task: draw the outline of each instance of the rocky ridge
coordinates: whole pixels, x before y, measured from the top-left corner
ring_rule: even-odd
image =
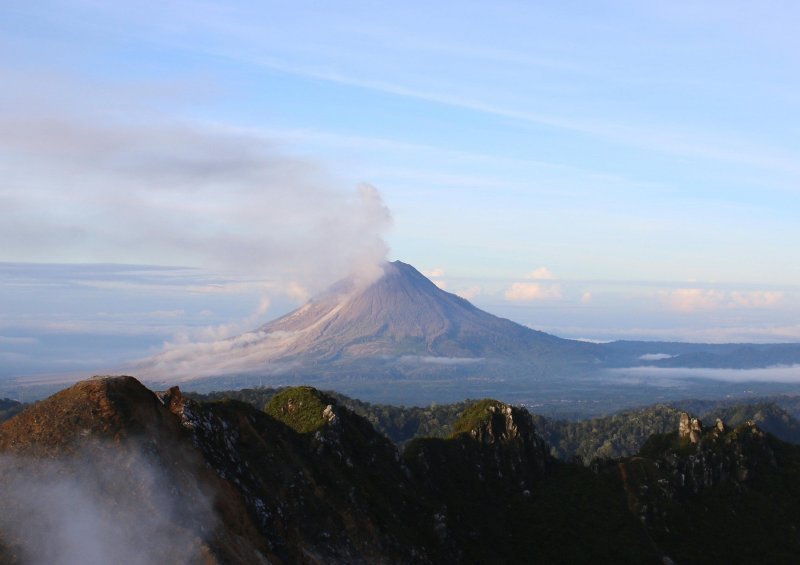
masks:
[[[627,493],[630,510],[639,517],[658,546],[671,549],[667,553],[678,563],[729,562],[750,562],[761,559],[766,554],[774,556],[774,562],[792,562],[800,553],[800,538],[797,534],[800,516],[796,506],[800,475],[798,448],[784,443],[759,429],[752,420],[731,428],[717,417],[713,426],[705,428],[700,420],[684,412],[680,414],[678,430],[671,433],[651,436],[636,456],[616,463]]]
[[[720,421],[707,430],[699,420],[681,413],[671,433],[652,436],[636,456],[584,466],[555,460],[528,411],[487,398],[463,410],[448,438],[416,438],[401,451],[366,421],[329,395],[306,386],[277,391],[262,410],[238,401],[200,402],[185,397],[177,387],[155,394],[129,376],[85,381],[31,407],[0,426],[0,458],[29,469],[59,461],[58,477],[86,477],[113,505],[103,506],[101,523],[124,519],[124,508],[137,505],[173,542],[159,545],[157,532],[148,534],[152,548],[148,563],[402,563],[575,562],[656,563],[668,558],[680,563],[735,562],[767,556],[774,562],[791,562],[799,556],[797,494],[800,490],[800,449],[774,439],[751,422],[730,428]],[[27,563],[38,558],[35,542],[10,521],[0,521],[0,562]],[[0,499],[6,517],[24,514],[26,498],[14,496],[14,473],[0,475]],[[156,481],[133,472],[144,464]],[[97,467],[113,469],[111,474],[99,473]]]

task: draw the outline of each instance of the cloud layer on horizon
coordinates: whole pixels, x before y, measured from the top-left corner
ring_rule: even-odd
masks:
[[[606,370],[606,374],[613,380],[623,379],[631,384],[653,384],[657,386],[676,386],[681,381],[700,379],[737,383],[776,383],[791,384],[800,383],[800,364],[790,366],[779,366],[751,369],[695,368],[636,367]]]
[[[784,293],[779,291],[735,291],[727,292],[714,289],[688,288],[679,288],[665,294],[662,298],[667,308],[679,312],[690,312],[723,308],[769,308],[777,306],[784,298]]]

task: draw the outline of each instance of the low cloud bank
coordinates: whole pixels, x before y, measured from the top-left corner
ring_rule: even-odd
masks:
[[[676,382],[694,379],[702,379],[726,382],[739,383],[755,382],[762,383],[800,384],[800,364],[789,366],[777,366],[753,369],[694,368],[667,368],[643,366],[608,370],[606,374],[612,378],[621,382],[626,381],[636,384],[648,384],[669,383],[665,386],[675,386]]]
[[[728,292],[712,289],[690,288],[679,288],[661,296],[665,304],[670,310],[684,313],[713,310],[722,308],[733,309],[763,309],[776,307],[782,302],[785,296],[783,292],[775,291],[736,291]]]
[[[403,363],[412,364],[418,363],[440,365],[458,365],[473,364],[481,362],[485,360],[484,358],[449,357],[433,356],[423,356],[407,355],[399,358],[399,362]]]
[[[675,355],[668,354],[662,353],[649,353],[647,354],[643,354],[637,358],[643,361],[656,361],[675,357]]]

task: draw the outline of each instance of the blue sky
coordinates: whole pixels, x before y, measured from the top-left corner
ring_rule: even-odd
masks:
[[[464,2],[452,3],[306,2],[5,2],[0,23],[0,151],[1,261],[8,263],[161,265],[196,268],[191,284],[171,270],[97,290],[98,273],[30,270],[34,279],[63,289],[46,299],[4,274],[0,318],[0,355],[29,357],[37,317],[58,311],[86,336],[130,335],[134,326],[144,348],[227,324],[258,321],[280,314],[345,272],[386,255],[413,264],[447,288],[498,314],[566,337],[757,341],[800,341],[800,144],[800,40],[795,29],[800,10],[795,2]],[[197,286],[199,280],[228,289],[212,309],[164,290],[164,284]],[[174,313],[156,327],[142,321],[149,311]]]

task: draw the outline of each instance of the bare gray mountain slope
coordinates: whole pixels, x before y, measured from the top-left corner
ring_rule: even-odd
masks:
[[[383,264],[383,276],[366,286],[359,286],[354,280],[344,279],[300,308],[253,331],[220,342],[189,344],[167,350],[129,369],[147,379],[193,380],[197,378],[247,374],[324,377],[373,378],[379,375],[390,378],[434,373],[464,376],[467,372],[481,379],[491,373],[509,376],[513,368],[527,376],[553,374],[569,366],[598,363],[598,345],[563,339],[531,329],[482,311],[463,299],[440,289],[410,265],[396,261]]]
[[[574,355],[574,361],[589,360],[593,347],[589,344],[563,339],[528,328],[480,310],[464,299],[440,289],[410,265],[397,261],[384,265],[384,276],[363,290],[354,290],[351,281],[342,281],[301,308],[260,328],[259,333],[296,338],[282,351],[282,357],[331,362],[340,362],[349,359],[414,356],[459,360],[489,358],[509,358],[555,360],[567,355]]]

